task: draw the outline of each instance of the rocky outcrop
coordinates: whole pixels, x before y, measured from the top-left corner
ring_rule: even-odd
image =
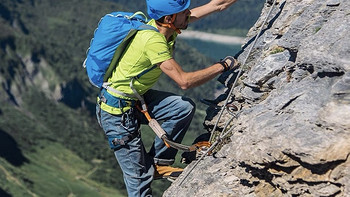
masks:
[[[6,93],[0,96],[0,101],[5,101],[10,102],[19,106],[23,104],[23,95],[29,88],[33,88],[42,91],[49,98],[55,100],[59,100],[63,97],[62,94],[62,86],[55,83],[59,79],[55,73],[44,58],[38,58],[34,55],[30,55],[22,56],[18,54],[13,50],[6,50],[7,54],[11,53],[9,57],[13,56],[17,57],[12,60],[8,60],[3,68],[2,72],[0,76],[0,85],[1,83],[0,91]]]
[[[229,100],[239,108],[229,125],[233,129],[230,142],[226,144],[214,155],[205,157],[194,169],[181,185],[182,176],[165,192],[163,196],[350,196],[350,47],[350,0],[298,0],[294,1],[280,0],[275,6],[246,63],[242,68],[244,70]],[[239,61],[244,61],[250,48],[272,5],[266,3],[260,18],[249,32],[242,52],[237,55]],[[211,130],[217,121],[219,108],[210,107],[205,125]],[[220,77],[220,81],[230,87],[236,73]],[[232,114],[225,111],[219,122],[220,129],[231,119]],[[223,95],[215,99],[219,106],[224,105]],[[185,171],[183,175],[187,173],[194,161]]]

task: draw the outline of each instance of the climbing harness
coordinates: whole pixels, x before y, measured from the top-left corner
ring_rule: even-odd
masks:
[[[147,69],[136,76],[131,78],[129,86],[133,92],[133,95],[123,93],[110,86],[110,83],[104,83],[102,93],[109,98],[113,99],[104,99],[106,103],[109,102],[114,104],[110,106],[123,107],[128,105],[134,106],[143,113],[148,121],[148,124],[150,127],[159,138],[163,140],[164,144],[169,148],[174,148],[186,152],[190,152],[195,151],[201,148],[202,144],[199,143],[188,146],[178,143],[172,141],[168,138],[166,133],[157,121],[151,117],[147,110],[147,106],[144,99],[137,91],[133,86],[134,80],[136,80],[151,70],[155,69],[158,65],[155,65],[148,69]],[[136,104],[135,106],[135,101],[127,101],[124,99],[119,99],[110,94],[105,90],[108,90],[114,93],[124,96],[135,98],[141,103],[141,107]]]
[[[223,129],[223,131],[216,139],[207,150],[191,167],[186,173],[183,173],[183,177],[178,177],[180,178],[178,186],[181,186],[184,181],[193,170],[203,158],[217,146],[228,134],[232,132],[235,127],[233,125],[227,132],[223,133],[227,128],[230,122],[235,118],[236,118],[239,113],[235,114],[231,112],[228,109],[228,103],[231,95],[240,75],[242,74],[243,69],[242,69],[251,53],[251,52],[257,41],[269,17],[270,16],[275,5],[277,0],[274,0],[274,1],[264,21],[249,50],[243,62],[242,63],[238,73],[232,85],[229,93],[224,103],[223,107],[221,107],[220,113],[213,129],[210,137],[209,142],[213,142],[213,135],[216,130],[217,127],[222,115],[225,110],[227,110],[232,117],[227,121]]]

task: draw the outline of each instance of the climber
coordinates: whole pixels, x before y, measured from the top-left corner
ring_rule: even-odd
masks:
[[[145,116],[136,109],[136,99],[126,96],[133,94],[129,79],[140,73],[144,73],[132,83],[138,94],[143,96],[149,112],[154,118],[163,122],[162,127],[172,141],[180,143],[184,136],[194,115],[195,105],[190,99],[167,92],[152,90],[151,88],[159,78],[162,71],[178,84],[184,90],[200,85],[212,79],[219,74],[237,67],[237,61],[229,56],[218,62],[206,68],[192,72],[185,72],[182,68],[173,58],[172,54],[176,36],[192,22],[212,13],[224,10],[238,0],[212,0],[208,3],[199,7],[189,10],[190,0],[146,0],[148,14],[153,19],[147,23],[157,28],[159,32],[151,30],[138,31],[120,59],[117,67],[108,80],[112,88],[124,93],[124,96],[102,88],[100,95],[100,101],[97,105],[97,118],[107,137],[112,136],[119,137],[118,142],[119,146],[114,149],[115,156],[123,172],[124,181],[129,196],[151,196],[152,192],[150,186],[153,179],[178,176],[184,169],[172,167],[177,150],[172,148],[167,148],[161,139],[156,138],[150,151],[147,154],[140,136],[140,125],[146,122]],[[108,100],[117,101],[118,107],[108,105]]]

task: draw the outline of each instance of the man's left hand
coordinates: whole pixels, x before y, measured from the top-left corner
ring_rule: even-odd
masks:
[[[229,7],[233,4],[239,0],[213,0],[209,3],[211,3],[219,8],[219,12],[220,11],[224,10]]]

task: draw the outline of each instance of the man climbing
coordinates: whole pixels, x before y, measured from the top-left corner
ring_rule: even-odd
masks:
[[[146,0],[148,14],[152,19],[148,24],[158,29],[158,31],[150,30],[138,31],[124,52],[111,76],[108,80],[111,88],[118,91],[102,89],[97,107],[97,118],[107,137],[117,137],[119,146],[114,149],[115,156],[123,172],[124,181],[129,196],[151,196],[152,192],[150,186],[153,179],[168,177],[177,177],[183,169],[172,167],[177,150],[172,148],[167,148],[162,140],[157,137],[149,153],[145,149],[140,136],[140,124],[148,123],[146,117],[137,109],[135,97],[130,95],[142,95],[147,105],[148,111],[155,119],[163,122],[161,126],[165,131],[169,139],[177,143],[181,142],[189,126],[195,112],[195,105],[190,99],[167,92],[152,90],[151,88],[156,82],[162,72],[166,74],[184,90],[200,85],[212,79],[220,73],[233,69],[237,66],[237,62],[231,57],[227,57],[223,60],[209,67],[192,72],[185,72],[179,64],[173,59],[172,53],[176,36],[192,22],[212,13],[224,10],[238,0],[213,0],[202,6],[189,10],[190,0]],[[136,76],[136,80],[129,81]]]

